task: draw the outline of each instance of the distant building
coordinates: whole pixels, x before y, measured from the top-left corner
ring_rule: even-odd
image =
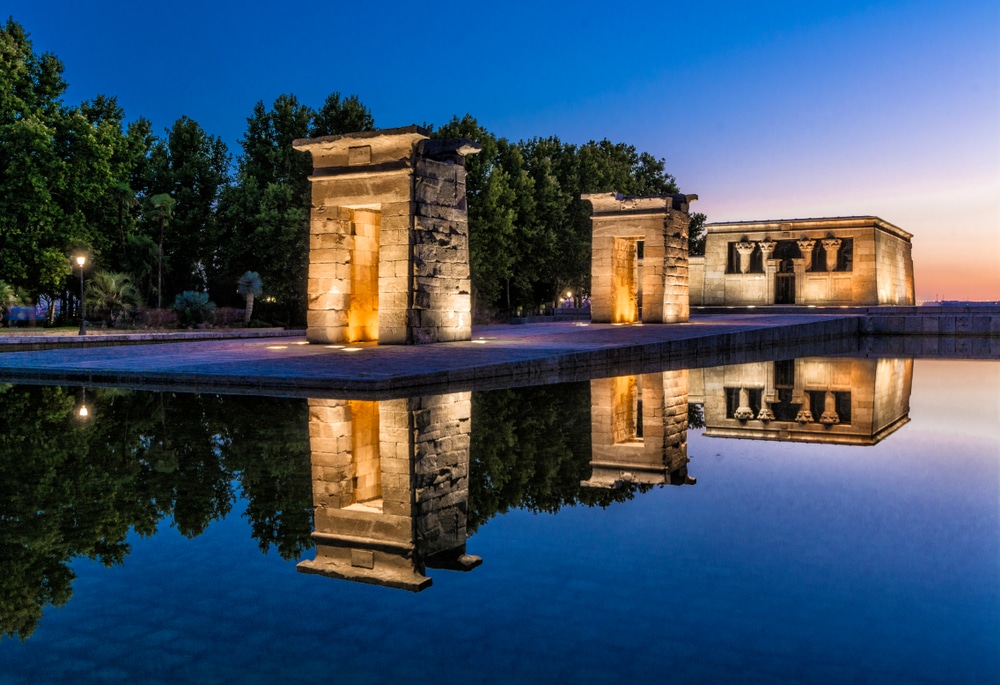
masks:
[[[692,306],[803,305],[915,305],[915,294],[911,242],[912,235],[877,217],[855,217],[714,223],[706,224],[706,244],[704,257],[691,257],[689,262],[690,302]]]

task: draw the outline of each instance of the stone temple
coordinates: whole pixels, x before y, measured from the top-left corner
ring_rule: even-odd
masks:
[[[914,272],[911,249],[911,234],[876,216],[714,223],[706,225],[705,257],[692,257],[690,261],[691,304],[696,306],[797,305],[837,306],[858,305],[915,305]]]
[[[380,344],[405,344],[471,340],[471,294],[464,156],[478,152],[480,146],[466,139],[431,140],[427,129],[411,127],[296,140],[293,148],[311,153],[313,161],[308,288],[307,339],[314,343],[345,343],[376,341]]]
[[[697,195],[669,195],[645,197],[626,197],[617,193],[583,194],[581,199],[592,204],[591,320],[595,323],[670,323],[687,321],[689,315],[688,250],[689,204],[697,199]]]

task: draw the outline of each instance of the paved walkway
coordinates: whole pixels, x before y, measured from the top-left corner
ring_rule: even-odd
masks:
[[[858,348],[858,315],[739,315],[696,316],[689,324],[623,326],[564,323],[489,326],[474,328],[474,341],[416,346],[380,346],[369,343],[345,346],[309,345],[303,336],[263,339],[189,341],[170,344],[60,349],[0,353],[0,380],[22,382],[57,382],[98,385],[136,385],[235,392],[324,396],[383,396],[409,394],[447,385],[450,389],[474,389],[555,382],[655,370],[751,361],[803,346],[826,344],[825,353],[844,353]]]
[[[110,329],[87,329],[85,336],[79,336],[77,330],[34,328],[17,328],[13,329],[0,329],[0,352],[31,350],[102,347],[106,346],[162,343],[201,340],[250,339],[291,336],[300,336],[305,333],[301,330],[286,330],[278,328],[223,329],[160,331],[126,331]]]

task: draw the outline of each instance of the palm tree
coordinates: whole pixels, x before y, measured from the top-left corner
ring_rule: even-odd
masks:
[[[169,220],[173,217],[173,209],[176,202],[168,193],[162,193],[150,197],[150,209],[147,215],[151,218],[159,221],[159,240],[157,286],[157,308],[162,309],[162,272],[163,250],[163,235],[165,226]]]
[[[113,327],[125,317],[135,311],[141,305],[142,297],[132,283],[131,276],[127,274],[102,271],[94,274],[86,286],[84,299],[87,306],[91,308],[95,315],[103,319],[108,327]]]
[[[118,226],[122,243],[123,257],[127,258],[127,238],[125,228],[125,214],[137,205],[136,194],[127,182],[119,181],[112,185],[109,191],[112,198],[116,205],[118,213]]]
[[[0,281],[0,319],[6,314],[9,309],[17,304],[19,299],[14,288],[4,281]]]
[[[262,291],[262,282],[258,272],[246,271],[238,280],[237,285],[238,293],[246,298],[246,303],[244,319],[245,325],[248,325],[250,320],[255,296],[259,295]]]

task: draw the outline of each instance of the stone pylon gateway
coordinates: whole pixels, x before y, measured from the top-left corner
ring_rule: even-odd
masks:
[[[466,139],[430,140],[428,129],[409,127],[296,140],[293,148],[311,153],[313,161],[308,290],[307,339],[314,343],[343,343],[376,341],[380,344],[428,343],[471,339],[471,290],[464,157],[479,151],[478,145]]]
[[[592,471],[590,479],[581,483],[584,487],[613,488],[625,483],[692,485],[697,481],[688,474],[687,430],[688,426],[688,370],[676,370],[665,372],[591,380],[591,413]]]
[[[645,197],[625,197],[617,193],[581,194],[593,207],[592,226],[591,320],[596,323],[664,323],[687,322],[689,315],[688,247],[689,206],[698,196],[681,194]]]
[[[420,591],[433,583],[426,573],[427,567],[467,571],[481,564],[481,558],[466,553],[471,427],[471,392],[378,401],[309,399],[309,416],[316,550],[315,559],[301,561],[296,568],[302,572],[416,591]]]

